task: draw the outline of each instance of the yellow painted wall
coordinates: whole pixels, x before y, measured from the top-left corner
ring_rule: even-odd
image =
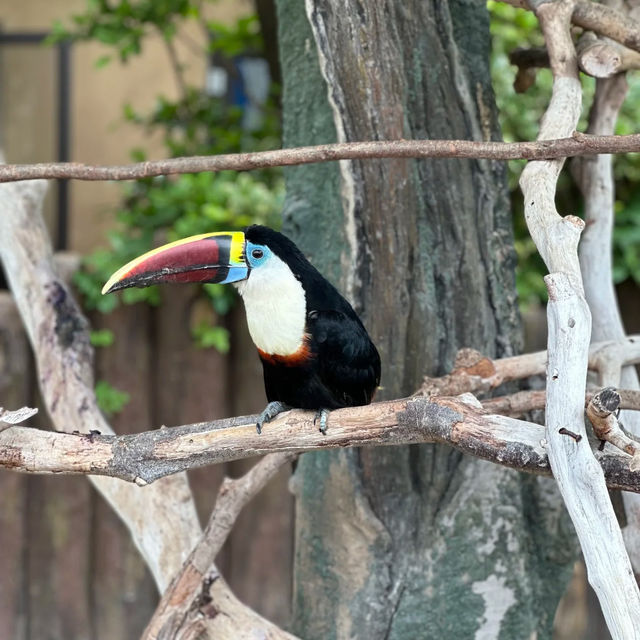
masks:
[[[172,98],[177,96],[177,87],[164,44],[159,37],[151,36],[145,43],[143,54],[133,58],[125,66],[116,61],[101,69],[95,69],[95,61],[109,50],[95,43],[74,43],[72,57],[72,160],[94,164],[117,164],[130,162],[129,149],[143,146],[153,158],[163,157],[164,152],[157,140],[148,139],[140,129],[121,121],[122,106],[129,102],[139,111],[149,110],[158,94]],[[33,162],[54,160],[56,151],[56,75],[54,50],[35,46],[13,45],[0,48],[0,138],[8,162]],[[103,242],[104,234],[114,221],[110,213],[119,200],[120,186],[112,183],[73,181],[70,192],[71,199],[69,245],[71,249],[84,253]],[[55,19],[67,22],[69,15],[84,10],[85,0],[26,0],[18,2],[7,1],[0,3],[0,26],[4,32],[48,30]],[[194,51],[193,43],[204,44],[204,33],[193,23],[176,40],[177,55],[186,69],[188,83],[197,86],[204,83],[205,58]],[[209,18],[230,22],[252,11],[252,0],[226,0],[204,4]],[[47,207],[47,218],[52,220],[52,202]]]

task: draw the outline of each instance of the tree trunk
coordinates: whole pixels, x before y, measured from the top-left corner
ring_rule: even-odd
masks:
[[[468,458],[446,447],[426,445],[306,454],[301,459],[292,484],[297,497],[293,630],[303,638],[522,638],[549,637],[556,605],[565,587],[575,555],[576,544],[553,484]],[[409,395],[425,376],[448,372],[459,347],[473,347],[491,356],[512,355],[520,343],[513,271],[515,263],[503,162],[454,160],[347,161],[287,169],[285,227],[320,270],[343,290],[361,315],[381,353],[384,371],[378,399]],[[348,140],[415,138],[495,138],[499,136],[488,67],[489,31],[485,0],[307,0],[305,9],[297,0],[278,0],[286,146]]]

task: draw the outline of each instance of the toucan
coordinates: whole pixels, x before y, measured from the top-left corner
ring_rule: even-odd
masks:
[[[233,283],[243,299],[249,331],[263,365],[264,381],[268,404],[257,420],[257,432],[279,413],[290,408],[314,410],[322,432],[326,433],[328,412],[332,409],[370,404],[380,382],[381,366],[379,354],[361,321],[349,303],[337,290],[304,256],[295,244],[283,234],[265,226],[253,225],[242,231],[206,233],[179,240],[152,250],[128,263],[113,274],[103,288],[103,295],[129,287],[144,287],[159,283]]]

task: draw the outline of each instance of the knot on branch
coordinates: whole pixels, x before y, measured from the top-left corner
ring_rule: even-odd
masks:
[[[611,386],[602,389],[593,396],[587,407],[587,415],[592,424],[596,437],[602,441],[602,446],[606,441],[633,457],[629,465],[631,471],[640,470],[640,441],[632,435],[625,431],[618,419],[616,414],[621,404],[621,394]]]
[[[615,388],[611,387],[606,387],[595,394],[591,401],[592,407],[592,411],[604,417],[616,411],[620,407],[621,397]]]

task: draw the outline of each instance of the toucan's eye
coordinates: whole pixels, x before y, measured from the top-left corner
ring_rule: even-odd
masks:
[[[261,259],[264,255],[264,251],[261,249],[256,248],[252,250],[251,254],[253,258],[257,260]]]

